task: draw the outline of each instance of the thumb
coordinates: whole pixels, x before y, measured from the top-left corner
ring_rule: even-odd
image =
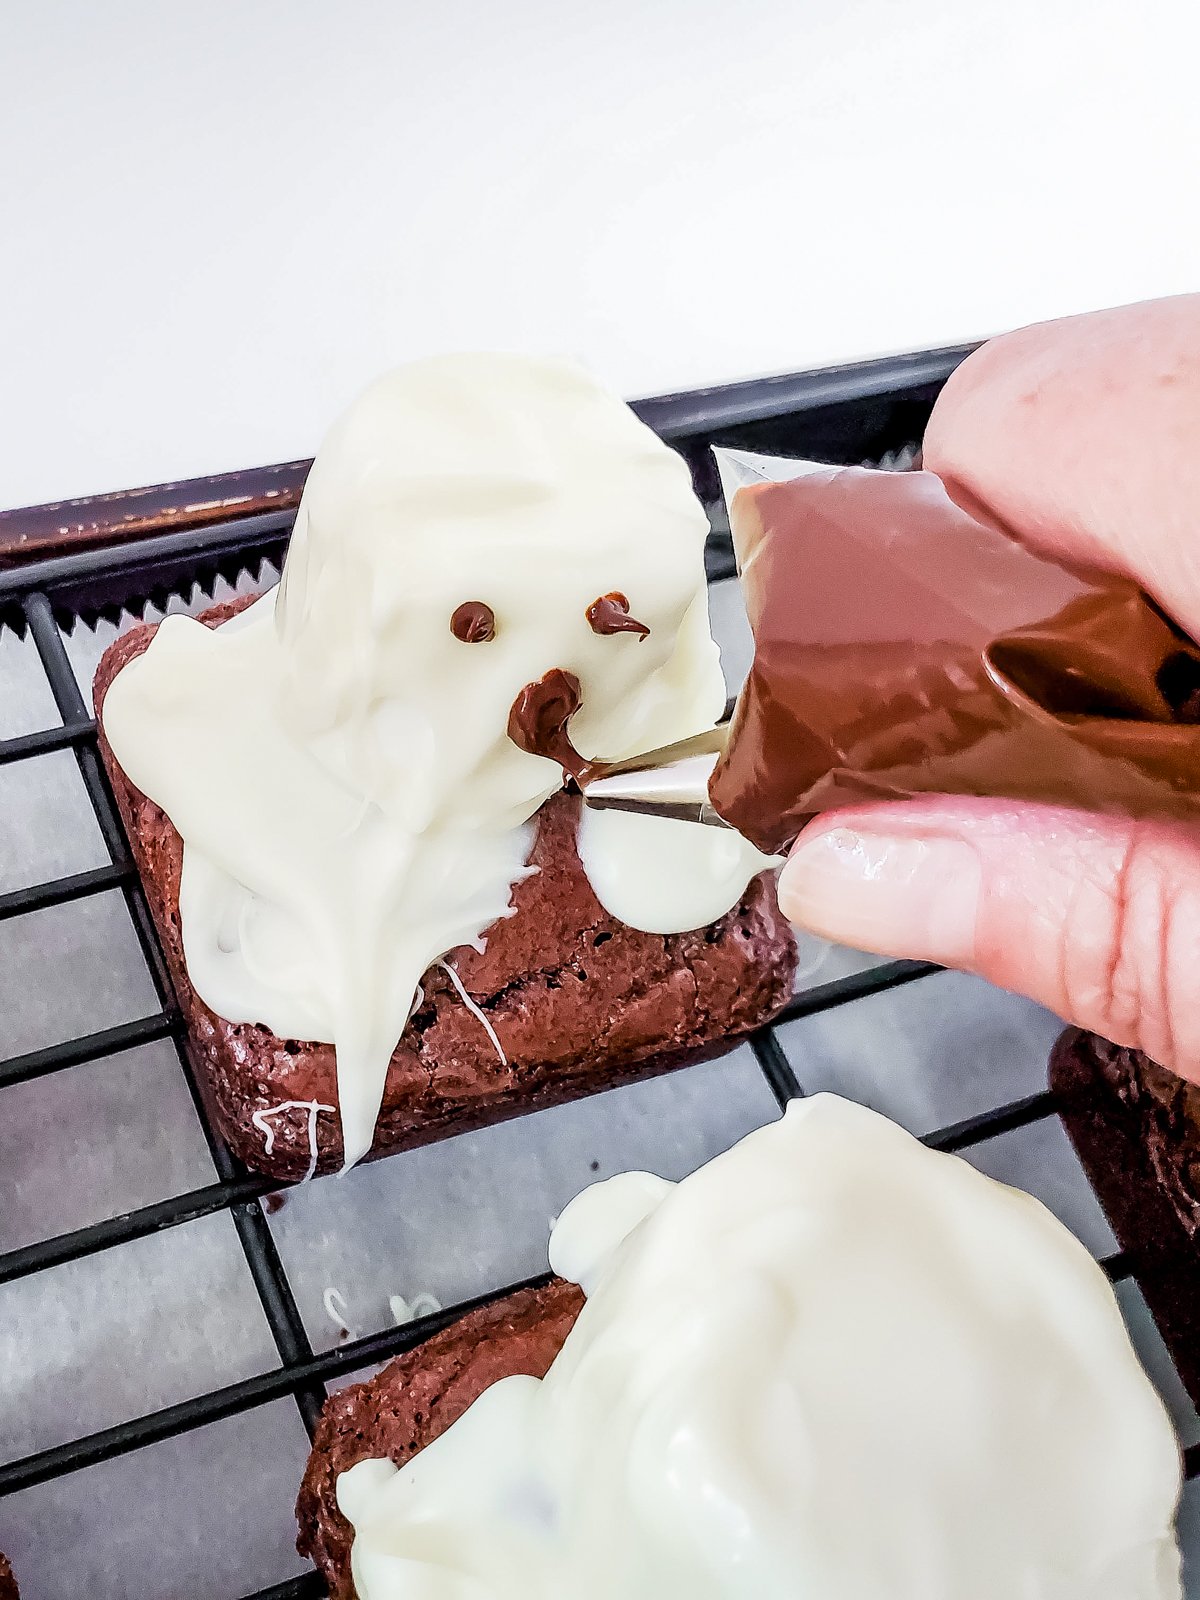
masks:
[[[1038,1001],[1065,1018],[1122,1045],[1132,1046],[1200,1083],[1200,838],[1180,825],[1095,816],[1044,806],[935,798],[842,811],[819,819],[802,833],[779,880],[779,904],[792,921],[824,937],[885,955],[923,959],[973,972]]]

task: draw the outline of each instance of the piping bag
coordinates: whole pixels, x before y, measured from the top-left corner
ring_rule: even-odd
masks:
[[[840,467],[717,450],[753,644],[753,662],[727,727],[619,767],[599,768],[583,788],[587,804],[663,812],[733,827],[766,853],[785,851],[811,816],[836,807],[932,794],[1026,800],[1136,816],[1200,817],[1200,648],[1130,579],[1049,560],[959,506],[933,472]]]

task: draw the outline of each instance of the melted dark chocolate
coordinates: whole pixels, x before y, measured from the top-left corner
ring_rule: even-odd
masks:
[[[450,629],[455,638],[465,643],[486,642],[495,636],[495,617],[493,611],[486,603],[479,601],[465,601],[456,608],[450,619]]]
[[[622,593],[613,592],[598,598],[587,609],[586,616],[590,626],[596,634],[605,636],[626,633],[638,633],[642,639],[649,635],[650,630],[648,626],[629,615],[629,601]]]
[[[516,697],[510,710],[507,729],[509,738],[523,751],[557,761],[567,776],[579,781],[588,769],[588,764],[572,745],[568,731],[568,723],[582,703],[579,681],[574,675],[554,667],[537,682],[527,684]]]
[[[934,474],[851,470],[740,489],[730,515],[755,645],[753,664],[735,710],[728,749],[714,772],[709,795],[720,814],[766,851],[786,848],[813,814],[843,805],[937,793],[1034,800],[1135,815],[1200,813],[1200,650],[1130,580],[1072,569],[1036,555],[956,504]]]

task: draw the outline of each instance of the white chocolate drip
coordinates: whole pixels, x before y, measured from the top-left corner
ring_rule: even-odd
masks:
[[[346,1318],[349,1309],[344,1296],[335,1286],[328,1286],[323,1290],[322,1303],[326,1316],[333,1322],[343,1337],[349,1339],[355,1337],[355,1330],[351,1328]]]
[[[467,1010],[476,1018],[487,1035],[495,1050],[502,1066],[508,1066],[508,1059],[498,1036],[489,1018],[470,996],[457,971],[451,963],[443,960],[438,963],[445,971]]]
[[[402,1326],[443,1310],[441,1303],[437,1297],[427,1291],[421,1291],[409,1301],[399,1294],[393,1294],[388,1297],[389,1310],[395,1325]]]
[[[554,762],[519,750],[506,733],[516,694],[555,667],[579,679],[583,701],[570,730],[583,756],[619,760],[712,726],[725,701],[718,656],[709,631],[702,553],[707,527],[684,465],[626,407],[568,364],[482,355],[421,362],[378,381],[332,429],[309,476],[278,589],[216,631],[174,615],[108,689],[105,730],[127,776],[166,811],[185,841],[179,900],[185,956],[196,993],[221,1017],[336,1046],[339,1110],[347,1165],[370,1148],[389,1061],[409,1018],[423,971],[509,913],[512,887],[526,872],[535,811],[562,783]],[[586,860],[610,912],[658,932],[699,925],[733,906],[762,859],[747,855],[733,872],[713,831],[678,823],[670,868],[622,874],[591,823]],[[593,601],[619,591],[651,633],[597,636],[586,618]],[[495,637],[471,644],[451,634],[450,617],[468,599],[492,608]]]
[[[315,1173],[318,1161],[317,1118],[320,1112],[336,1114],[336,1107],[313,1101],[287,1101],[265,1109],[256,1110],[251,1117],[252,1124],[264,1137],[264,1154],[269,1157],[273,1152],[275,1140],[275,1129],[269,1119],[293,1109],[304,1110],[307,1114],[307,1131],[309,1150],[309,1163],[301,1182],[308,1182]]]
[[[933,1152],[876,1114],[826,1094],[801,1103],[677,1186],[640,1173],[593,1185],[565,1209],[551,1238],[551,1264],[582,1282],[588,1301],[544,1382],[521,1376],[499,1381],[429,1447],[403,1466],[367,1459],[338,1478],[338,1505],[353,1525],[352,1572],[359,1600],[887,1600],[1180,1600],[1180,1565],[1172,1527],[1180,1486],[1180,1459],[1167,1414],[1134,1356],[1110,1285],[1084,1249],[1040,1204],[979,1174],[959,1158]]]
[[[767,857],[733,830],[704,827],[653,815],[584,807],[578,834],[579,855],[597,898],[610,915],[642,931],[664,934],[682,932],[716,921],[737,902],[752,877],[778,864],[778,858]]]

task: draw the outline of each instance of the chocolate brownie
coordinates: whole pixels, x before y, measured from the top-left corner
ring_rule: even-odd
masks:
[[[1122,1249],[1129,1253],[1140,1286],[1193,1400],[1200,1406],[1200,1089],[1138,1053],[1072,1027],[1057,1042],[1050,1060],[1050,1082],[1061,1103],[1063,1120]]]
[[[336,1506],[336,1477],[362,1459],[388,1457],[401,1464],[447,1429],[484,1390],[503,1377],[517,1374],[543,1377],[561,1347],[584,1301],[576,1286],[555,1279],[543,1288],[524,1290],[475,1311],[391,1363],[369,1381],[335,1393],[325,1404],[297,1501],[298,1549],[321,1569],[334,1600],[354,1600],[349,1554],[354,1531]]]
[[[542,807],[532,860],[541,870],[515,886],[514,915],[491,926],[484,953],[460,947],[445,958],[502,1043],[503,1056],[476,1011],[466,1005],[445,965],[436,963],[422,979],[423,997],[391,1059],[372,1154],[377,1156],[700,1059],[770,1019],[790,997],[796,946],[767,875],[754,880],[735,909],[706,929],[664,936],[641,933],[611,918],[597,902],[576,852],[578,801],[561,794]],[[310,1169],[309,1102],[336,1105],[334,1049],[328,1044],[279,1038],[263,1026],[222,1020],[196,995],[187,977],[177,903],[183,843],[167,816],[124,777],[102,732],[104,693],[120,669],[145,649],[155,630],[143,624],[118,639],[103,656],[94,681],[100,743],[184,1016],[195,1060],[216,1120],[233,1151],[249,1166],[279,1179],[299,1179]],[[332,1171],[341,1165],[342,1141],[336,1116],[316,1116],[317,1171]],[[249,601],[213,607],[200,620],[216,627]],[[271,1138],[261,1130],[267,1112]]]
[[[0,1600],[19,1600],[19,1591],[9,1561],[0,1553]]]

